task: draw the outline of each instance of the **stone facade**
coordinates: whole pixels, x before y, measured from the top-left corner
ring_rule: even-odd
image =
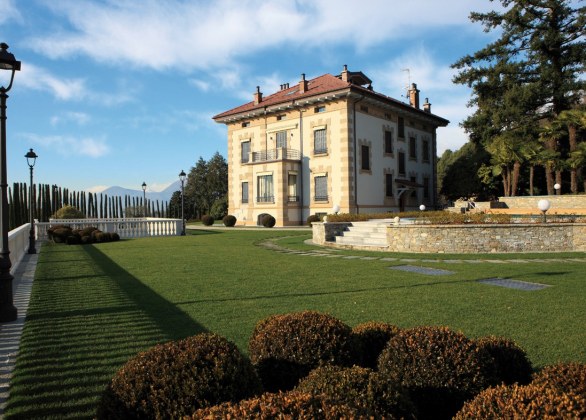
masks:
[[[387,229],[388,252],[431,253],[498,253],[521,252],[586,252],[586,224],[580,223],[536,223],[538,224],[454,225],[396,225],[390,224]],[[315,244],[335,246],[331,238],[338,232],[343,230],[349,223],[313,223],[313,240]]]
[[[447,125],[448,121],[432,113],[428,100],[419,108],[419,92],[414,83],[411,89],[411,103],[401,102],[373,90],[370,79],[361,72],[350,72],[345,65],[339,76],[328,74],[307,81],[304,74],[297,85],[284,84],[278,92],[264,97],[257,87],[253,101],[215,116],[214,120],[228,127],[228,211],[237,218],[237,225],[257,225],[264,214],[275,216],[277,226],[304,225],[309,215],[326,215],[335,207],[342,213],[377,213],[386,211],[415,210],[423,203],[429,208],[436,206],[436,129]]]

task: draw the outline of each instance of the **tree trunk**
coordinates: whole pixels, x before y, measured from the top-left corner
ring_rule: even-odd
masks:
[[[531,165],[529,171],[529,195],[532,196],[533,196],[534,190],[534,165]]]
[[[562,176],[562,171],[560,170],[556,170],[555,174],[556,176],[556,183],[560,185],[560,187],[556,192],[557,196],[561,194]]]
[[[515,161],[513,167],[512,183],[511,188],[511,196],[516,196],[516,192],[518,187],[518,182],[520,173],[521,163],[517,161]]]
[[[569,148],[570,153],[576,151],[577,147],[577,127],[572,124],[568,124]],[[577,181],[578,177],[578,169],[574,167],[570,169],[571,181],[571,194],[577,194],[578,190],[578,185]]]

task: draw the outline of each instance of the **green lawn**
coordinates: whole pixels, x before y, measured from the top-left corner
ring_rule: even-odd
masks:
[[[214,331],[233,341],[245,352],[251,331],[258,320],[272,314],[310,309],[328,312],[352,326],[370,320],[385,321],[404,327],[427,324],[447,325],[472,337],[491,334],[513,338],[526,350],[535,366],[570,360],[586,362],[586,298],[585,263],[554,260],[563,257],[584,257],[584,254],[552,254],[455,256],[388,254],[327,250],[332,255],[377,256],[374,260],[311,256],[282,253],[258,245],[272,237],[282,247],[299,250],[319,249],[303,244],[310,232],[267,230],[214,230],[189,232],[187,237],[148,238],[86,246],[42,245],[32,296],[7,410],[7,418],[92,418],[101,391],[115,372],[127,359],[159,342],[176,339],[204,331]],[[487,277],[503,277],[552,285],[547,289],[531,292],[514,290],[480,284],[476,280]],[[452,270],[454,275],[432,276],[389,270],[392,265],[407,264],[400,261],[381,261],[380,257],[412,258],[409,264]],[[554,261],[522,263],[430,262],[439,258],[446,259],[487,258],[504,261],[513,258],[550,258]]]

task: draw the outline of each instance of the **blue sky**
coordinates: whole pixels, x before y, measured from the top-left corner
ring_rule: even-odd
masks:
[[[468,140],[458,125],[472,111],[465,106],[471,95],[468,88],[450,83],[455,72],[449,66],[458,59],[483,47],[496,35],[484,33],[481,26],[468,21],[470,11],[486,11],[498,7],[499,2],[456,0],[361,0],[208,0],[0,0],[0,39],[22,64],[8,98],[7,141],[9,182],[29,182],[25,154],[32,147],[39,156],[35,169],[35,182],[55,184],[77,190],[99,190],[100,186],[120,186],[137,190],[145,180],[149,191],[159,191],[175,180],[182,169],[188,172],[200,156],[207,160],[217,151],[226,156],[226,127],[211,121],[214,115],[252,100],[257,85],[265,96],[275,92],[282,83],[298,83],[302,72],[309,79],[328,73],[338,75],[346,63],[350,71],[362,71],[373,80],[374,90],[402,100],[407,82],[417,83],[422,99],[428,97],[434,113],[451,121],[450,126],[438,130],[438,153],[459,148]]]

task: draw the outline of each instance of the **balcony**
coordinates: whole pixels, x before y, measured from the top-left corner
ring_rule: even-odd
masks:
[[[274,161],[289,160],[299,160],[301,159],[299,150],[286,148],[279,148],[258,152],[252,152],[250,161],[247,163],[253,163]]]

